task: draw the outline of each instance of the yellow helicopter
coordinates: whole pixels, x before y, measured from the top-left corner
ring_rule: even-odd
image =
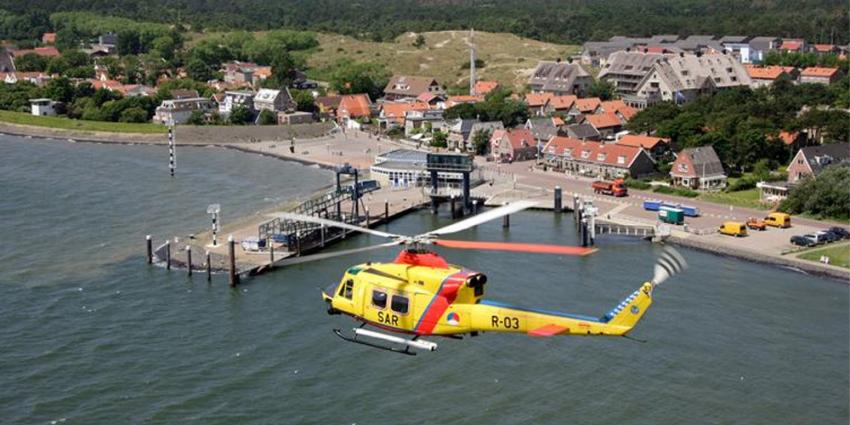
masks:
[[[655,275],[652,280],[644,283],[604,316],[595,317],[522,307],[483,299],[487,277],[482,273],[449,263],[438,254],[424,248],[428,245],[460,249],[493,250],[565,255],[588,255],[596,249],[558,245],[449,240],[436,237],[465,230],[486,222],[534,206],[535,202],[523,201],[496,208],[445,227],[416,236],[399,235],[316,217],[289,213],[277,214],[280,218],[342,228],[391,239],[389,243],[283,260],[283,266],[401,245],[405,246],[392,263],[364,263],[347,268],[339,284],[333,285],[322,293],[330,314],[347,314],[362,324],[350,336],[337,329],[333,331],[344,340],[403,354],[416,355],[411,349],[435,351],[438,344],[420,338],[427,335],[459,338],[463,335],[477,336],[481,332],[522,333],[538,337],[562,335],[595,336],[626,336],[651,306],[653,288],[686,267],[684,259],[672,248],[665,249],[655,266]],[[385,333],[380,330],[413,336],[408,338]],[[367,324],[380,331],[364,329]]]

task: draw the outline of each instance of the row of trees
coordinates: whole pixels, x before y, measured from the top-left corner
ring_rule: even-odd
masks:
[[[378,41],[392,39],[408,31],[416,32],[473,28],[493,32],[507,32],[548,41],[572,43],[604,39],[614,35],[689,34],[741,34],[804,38],[814,42],[848,43],[848,15],[845,3],[828,0],[812,0],[802,5],[794,0],[777,0],[769,2],[742,2],[735,0],[622,0],[593,1],[569,0],[554,4],[548,0],[527,0],[519,3],[514,0],[469,1],[371,0],[366,8],[362,3],[333,0],[272,0],[253,2],[248,6],[229,0],[182,0],[177,2],[162,0],[115,0],[107,2],[91,0],[3,0],[0,6],[19,16],[39,12],[53,13],[68,10],[83,10],[141,20],[203,28],[242,28],[252,30],[275,28],[305,29],[346,34]]]
[[[795,131],[807,130],[810,135],[823,136],[825,141],[847,141],[850,134],[850,115],[846,111],[850,94],[850,80],[846,76],[840,83],[829,86],[818,84],[807,84],[795,85],[786,80],[776,82],[771,87],[752,90],[748,88],[738,88],[723,91],[712,96],[702,97],[682,107],[666,103],[651,106],[638,113],[627,125],[628,130],[638,133],[653,132],[659,136],[671,138],[675,149],[708,145],[713,146],[721,160],[733,172],[751,171],[759,160],[766,159],[774,166],[787,163],[793,152],[778,139],[780,130]],[[813,105],[823,105],[829,109],[816,107],[808,108]]]
[[[789,197],[780,204],[780,210],[793,214],[807,213],[815,216],[845,221],[850,217],[850,173],[850,167],[839,165],[832,165],[819,174],[816,179],[806,179],[789,193]]]

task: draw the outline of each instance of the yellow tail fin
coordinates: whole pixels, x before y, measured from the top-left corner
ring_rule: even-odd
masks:
[[[624,333],[628,332],[642,317],[651,305],[652,301],[651,295],[653,287],[652,283],[646,282],[638,290],[631,294],[618,305],[604,316],[601,321],[605,322],[607,325],[625,328]]]

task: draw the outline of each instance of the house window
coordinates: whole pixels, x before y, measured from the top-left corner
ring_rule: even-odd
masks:
[[[601,154],[598,154],[596,160],[599,161],[604,161],[606,157],[607,156],[603,153],[599,153]]]
[[[590,154],[590,152],[588,151],[582,151],[581,156],[584,160],[585,159],[589,158]]]
[[[689,74],[690,73],[686,70],[682,70],[681,73],[682,76],[688,76]]]
[[[338,296],[339,295],[347,299],[351,300],[353,296],[353,289],[354,283],[353,279],[347,279],[344,283],[340,289]]]
[[[408,313],[409,301],[407,297],[398,295],[393,295],[391,303],[391,310],[398,313],[403,315]]]
[[[386,307],[387,299],[387,293],[377,290],[373,290],[372,297],[372,305],[379,309],[383,309]]]
[[[625,164],[625,160],[626,160],[625,156],[618,156],[617,161],[618,164]]]
[[[686,164],[679,164],[678,169],[681,172],[687,172],[688,170],[688,165]]]
[[[652,82],[650,85],[651,88],[659,88],[659,83],[657,82]]]

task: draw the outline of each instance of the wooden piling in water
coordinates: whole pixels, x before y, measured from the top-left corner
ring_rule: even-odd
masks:
[[[325,233],[326,233],[324,224],[321,224],[320,227],[320,245],[323,249],[325,246],[325,237],[326,239]]]
[[[187,272],[188,276],[192,276],[192,250],[190,245],[186,245],[185,250],[186,250],[187,260]]]
[[[274,249],[273,240],[270,238],[268,238],[267,243],[269,248],[270,256],[270,265],[274,265]]]
[[[478,200],[476,199],[472,201],[472,214],[474,215],[478,213]]]
[[[510,226],[510,215],[504,215],[503,218],[502,226],[504,229],[508,229]],[[504,204],[507,205],[508,205],[508,203]]]
[[[301,244],[300,231],[296,231],[296,256],[301,256]]]
[[[367,228],[371,227],[370,226],[370,217],[369,208],[367,207],[365,207],[366,225]]]
[[[385,200],[384,205],[384,215],[385,223],[388,223],[389,221],[389,202],[386,198]]]
[[[153,256],[152,239],[151,235],[146,235],[146,260],[147,264],[152,264],[153,262]]]
[[[211,269],[211,255],[208,249],[205,254],[206,260],[206,267],[207,281],[210,282],[211,280],[212,274]]]
[[[171,248],[170,241],[166,241],[166,269],[169,270],[171,269]]]
[[[238,276],[236,271],[235,250],[235,241],[233,235],[229,235],[228,238],[229,269],[229,287],[235,287],[238,283]]]
[[[562,212],[562,190],[560,186],[556,186],[554,190],[554,211],[556,214]]]
[[[450,205],[451,217],[452,219],[456,219],[457,214],[456,213],[456,204],[455,195],[453,194],[451,195],[450,196]]]

